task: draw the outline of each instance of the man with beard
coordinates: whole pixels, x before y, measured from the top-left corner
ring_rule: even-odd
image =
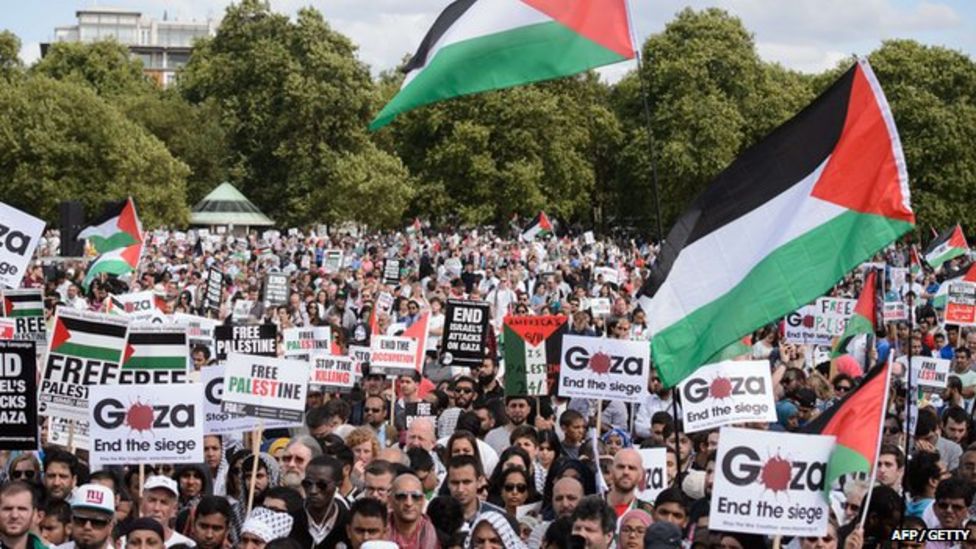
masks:
[[[282,455],[280,485],[297,489],[305,476],[306,468],[312,459],[322,455],[322,449],[318,442],[310,436],[304,435],[293,438],[286,447]]]
[[[469,376],[459,376],[453,381],[452,386],[455,406],[443,410],[439,416],[437,422],[437,432],[440,437],[447,436],[453,433],[456,429],[458,417],[464,412],[472,410],[473,404],[478,394],[477,389],[478,385],[475,379]]]
[[[115,512],[114,495],[110,489],[101,485],[87,484],[79,487],[72,498],[71,502],[72,522],[72,541],[58,547],[58,549],[112,549],[111,533],[113,529]],[[173,499],[175,504],[176,497],[174,493]]]
[[[417,476],[411,473],[400,474],[394,481],[390,507],[392,511],[389,523],[389,535],[391,540],[404,549],[424,549],[437,546],[437,532],[430,519],[425,516],[423,512],[426,500],[421,481]]]
[[[532,412],[532,401],[529,397],[513,395],[505,397],[505,411],[508,421],[506,424],[496,427],[486,434],[485,440],[496,452],[500,454],[511,445],[510,440],[511,433],[515,428],[528,423]]]
[[[584,489],[579,480],[573,477],[567,476],[561,478],[554,483],[552,491],[552,506],[556,519],[569,518],[572,514],[584,496]],[[528,540],[529,547],[539,547],[552,521],[544,521],[533,529]]]
[[[617,517],[621,517],[628,511],[635,508],[644,510],[649,514],[653,512],[653,507],[650,503],[639,500],[637,494],[640,482],[644,474],[642,458],[638,451],[632,448],[622,448],[615,454],[611,468],[610,490],[606,497],[608,505],[613,509]]]
[[[347,308],[347,295],[345,291],[340,291],[335,297],[333,305],[326,310],[325,315],[326,320],[334,316],[338,318],[340,324],[347,336],[352,334],[355,328],[357,321],[357,316],[351,309]]]
[[[382,399],[385,404],[386,400],[383,395],[386,388],[386,378],[383,374],[370,373],[368,364],[363,364],[363,377],[361,383],[364,395],[363,400],[353,405],[350,417],[350,423],[354,425],[360,425],[368,421],[366,410],[366,401],[371,397],[376,397]]]
[[[37,510],[33,491],[29,485],[20,481],[15,481],[4,485],[0,492],[0,546],[11,549],[42,549],[47,546],[39,537],[29,531],[37,515]]]
[[[504,390],[500,383],[498,383],[497,376],[497,365],[494,357],[489,356],[485,358],[480,366],[474,366],[471,368],[472,374],[476,376],[481,389],[481,393],[485,400],[504,397]]]
[[[193,514],[194,518],[192,526],[191,537],[199,549],[222,549],[225,545],[231,524],[232,509],[226,498],[215,496],[204,496],[197,504]]]
[[[343,479],[342,464],[332,456],[321,455],[312,459],[305,470],[305,476],[300,484],[305,496],[305,509],[308,521],[308,528],[301,532],[297,532],[295,538],[303,547],[322,549],[337,547],[340,543],[348,544],[347,532],[348,512],[345,506],[339,504],[336,498],[336,492]]]
[[[195,546],[194,541],[171,529],[172,522],[177,513],[179,492],[177,482],[167,476],[155,475],[146,479],[143,489],[143,494],[139,509],[141,517],[148,517],[153,519],[163,526],[165,535],[164,540],[166,548],[179,544],[185,544],[191,547]],[[79,527],[75,521],[74,528]]]
[[[386,399],[380,396],[370,395],[364,399],[363,404],[364,423],[374,432],[381,448],[385,448],[393,445],[398,442],[396,429],[391,426],[387,420],[388,408],[388,403]]]
[[[44,461],[44,485],[48,498],[54,500],[68,500],[77,483],[77,459],[73,455],[63,451],[55,450],[46,454]]]

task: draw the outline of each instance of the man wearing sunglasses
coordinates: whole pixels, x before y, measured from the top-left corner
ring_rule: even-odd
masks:
[[[115,497],[113,492],[105,486],[96,484],[87,484],[79,487],[75,492],[71,500],[72,528],[71,535],[72,541],[59,547],[59,549],[109,549],[113,547],[111,536],[112,529],[114,525],[115,505]]]
[[[305,470],[304,478],[301,483],[301,488],[305,498],[305,510],[309,527],[304,532],[297,532],[295,538],[303,547],[321,549],[336,547],[341,543],[348,545],[349,541],[347,537],[348,511],[347,507],[339,503],[335,493],[343,480],[343,465],[335,458],[328,455],[320,455],[311,460]]]
[[[390,498],[390,506],[392,511],[389,522],[389,531],[390,539],[404,549],[423,549],[437,546],[437,532],[430,520],[423,512],[426,500],[421,480],[414,473],[405,473],[398,476],[393,483],[393,488]]]
[[[958,478],[949,478],[940,482],[935,493],[935,502],[922,516],[928,528],[937,529],[962,529],[969,516],[969,507],[973,501],[973,489],[968,482]],[[929,549],[947,549],[955,546],[955,542],[929,541],[926,546]]]

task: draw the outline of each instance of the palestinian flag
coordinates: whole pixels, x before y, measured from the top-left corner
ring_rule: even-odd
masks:
[[[134,328],[129,331],[122,363],[122,369],[187,371],[189,364],[188,359],[189,353],[186,330],[178,328],[158,329],[144,329]]]
[[[107,314],[119,316],[127,316],[128,312],[126,310],[126,304],[115,295],[110,295],[105,298],[103,305],[103,311]]]
[[[875,334],[877,327],[878,311],[883,299],[878,296],[877,277],[877,271],[872,269],[867,275],[860,295],[855,306],[854,313],[848,320],[843,333],[833,348],[831,355],[832,359],[847,353],[848,346],[854,338],[860,335],[870,335]]]
[[[131,273],[137,270],[142,250],[142,243],[137,243],[127,247],[114,250],[105,253],[99,256],[91,262],[87,273],[83,282],[83,287],[89,287],[92,280],[102,273],[112,274],[117,276]]]
[[[666,386],[673,387],[728,344],[820,297],[848,272],[914,226],[905,162],[891,112],[868,61],[860,60],[807,108],[749,149],[723,171],[679,219],[665,241],[648,280],[641,291],[640,304],[651,324],[653,359]]]
[[[910,249],[910,256],[909,260],[910,272],[913,278],[921,272],[921,262],[917,248],[913,243]]]
[[[736,360],[744,357],[751,358],[752,353],[751,336],[746,336],[741,339],[732,343],[708,359],[704,364],[713,364],[730,360]]]
[[[91,225],[82,230],[78,235],[78,239],[88,239],[94,248],[99,254],[125,247],[141,242],[143,237],[141,224],[138,218],[134,203],[131,198],[109,204],[101,216],[94,220]]]
[[[453,97],[500,89],[578,74],[587,70],[633,58],[634,54],[625,0],[456,0],[444,9],[422,41],[416,53],[404,68],[406,76],[399,92],[372,121],[369,129],[376,130],[388,124],[398,115],[418,107]]]
[[[28,289],[26,290],[8,290],[3,292],[3,316],[10,318],[31,317],[43,317],[44,313],[43,296],[43,290],[37,289]]]
[[[890,366],[887,364],[870,370],[859,386],[812,421],[801,428],[803,433],[836,436],[836,444],[827,465],[824,488],[826,495],[830,492],[836,480],[843,475],[862,472],[870,473],[872,464],[876,462],[881,440],[881,432],[887,403],[889,372]]]
[[[964,273],[946,279],[941,282],[933,300],[932,306],[937,309],[944,309],[946,305],[948,291],[950,283],[959,281],[976,283],[976,262]]]
[[[525,395],[530,396],[550,394],[555,380],[548,375],[550,365],[559,365],[561,358],[561,341],[568,328],[567,317],[560,315],[547,315],[545,316],[505,316],[503,330],[505,371],[504,380],[506,395]]]
[[[963,255],[967,253],[969,248],[959,223],[955,227],[944,232],[929,244],[924,253],[926,262],[935,269],[941,267],[943,263],[952,259]]]
[[[540,212],[529,225],[525,228],[521,234],[521,238],[526,241],[531,241],[538,237],[542,237],[544,238],[553,234],[553,226],[545,212]]]
[[[418,372],[423,373],[426,352],[429,333],[429,328],[430,312],[426,311],[421,313],[419,318],[409,327],[405,329],[401,335],[403,337],[410,337],[418,341],[415,357],[415,367]]]
[[[49,353],[114,363],[118,363],[125,347],[127,331],[127,323],[115,317],[93,313],[78,312],[59,308],[51,335]]]

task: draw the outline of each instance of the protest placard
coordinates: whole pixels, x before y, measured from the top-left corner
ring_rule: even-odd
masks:
[[[911,383],[914,387],[940,390],[946,388],[952,360],[915,355],[917,356],[912,356],[910,372],[912,377]]]
[[[945,314],[945,323],[950,324],[963,325],[967,326],[976,325],[976,283],[958,281],[949,283],[946,301]]]
[[[419,402],[403,403],[404,407],[405,424],[408,429],[415,420],[420,419],[426,419],[431,420],[432,424],[436,425],[437,416],[433,413],[433,409],[431,403],[424,401]]]
[[[196,383],[175,385],[92,386],[90,393],[88,414],[91,433],[93,459],[103,465],[118,465],[138,463],[198,463],[203,461],[202,441],[204,433],[203,400],[203,385]]]
[[[325,271],[329,273],[337,273],[342,267],[343,263],[343,254],[342,250],[334,249],[325,250],[322,266]]]
[[[371,339],[370,356],[370,374],[383,374],[389,376],[395,376],[407,374],[418,371],[415,363],[418,344],[417,340],[409,337],[373,335]]]
[[[200,372],[200,381],[204,388],[204,428],[205,434],[238,435],[243,432],[255,430],[258,425],[258,418],[222,411],[222,401],[226,365],[215,365],[202,368]],[[275,428],[286,428],[300,426],[302,422],[263,420],[264,429]]]
[[[385,261],[383,273],[383,283],[392,286],[397,286],[400,282],[400,276],[401,262],[399,259],[391,258]]]
[[[377,313],[390,313],[395,301],[394,297],[389,292],[381,292],[377,295],[375,309]]]
[[[312,365],[309,382],[310,384],[324,387],[326,390],[341,391],[351,390],[355,381],[353,360],[349,357],[326,354],[317,354],[312,356]]]
[[[595,243],[595,236],[593,232],[594,231],[586,231],[583,235],[585,244],[591,245]]]
[[[823,494],[826,466],[835,442],[835,437],[723,427],[720,433],[711,503],[709,529],[774,536],[821,536],[826,533],[830,507]]]
[[[602,278],[603,284],[618,284],[619,273],[615,267],[603,266],[599,266],[593,268],[593,278],[597,281]]]
[[[611,311],[611,303],[609,298],[602,298],[598,297],[589,299],[589,307],[594,317],[606,317],[610,315]]]
[[[264,288],[264,302],[269,306],[275,306],[287,304],[288,302],[290,290],[289,283],[289,275],[282,273],[267,273]]]
[[[17,325],[14,319],[0,318],[0,340],[13,340],[16,334]]]
[[[822,297],[818,299],[814,304],[805,306],[787,315],[784,324],[784,339],[788,342],[792,343],[816,345],[830,345],[833,338],[842,335],[848,319],[853,313],[856,303],[854,299]]]
[[[233,352],[228,355],[222,404],[222,411],[269,419],[301,422],[304,412],[310,366],[307,362],[243,354]]]
[[[219,311],[223,300],[223,273],[218,267],[212,266],[208,271],[206,284],[206,289],[203,300],[205,309],[212,311]]]
[[[118,381],[119,384],[168,384],[185,383],[191,367],[186,329],[173,324],[161,325],[143,325],[131,325],[129,330]]]
[[[45,225],[44,221],[34,217],[4,203],[0,203],[0,284],[8,288],[15,288],[19,287],[28,264],[42,236]]]
[[[548,315],[544,316],[505,316],[503,332],[505,376],[504,374],[505,391],[506,395],[541,395],[552,394],[556,384],[561,356],[562,337],[568,327],[566,316]]]
[[[899,291],[911,280],[909,276],[909,269],[904,267],[891,267],[889,271],[890,273],[891,287],[897,291]]]
[[[230,352],[272,357],[277,356],[277,326],[271,323],[258,325],[225,325],[217,326],[214,330],[216,346],[216,357],[218,361],[224,361]]]
[[[89,385],[117,384],[120,372],[120,362],[126,339],[128,322],[122,318],[59,307],[55,318],[53,332],[44,362],[45,366],[39,392],[39,401],[43,414],[81,421],[87,421]]]
[[[37,390],[37,364],[36,347],[34,341],[0,341],[0,450],[16,450],[33,451],[39,449],[39,442]]]
[[[255,304],[255,301],[242,299],[233,300],[232,315],[235,322],[244,322],[253,321],[257,319],[251,318],[250,312],[253,308]]]
[[[908,321],[908,309],[905,303],[901,301],[885,301],[883,304],[883,321],[886,322]]]
[[[642,448],[637,450],[641,456],[644,469],[644,477],[639,486],[639,493],[638,497],[642,500],[650,502],[654,502],[660,492],[664,490],[669,484],[670,480],[668,476],[666,458],[666,449],[662,447],[658,448]]]
[[[624,340],[617,340],[571,335],[567,335],[563,338],[559,380],[559,394],[564,397],[606,399],[637,403],[642,402],[647,392],[647,381],[650,364],[650,347],[647,342]]]
[[[21,290],[4,290],[2,312],[3,316],[14,322],[16,326],[12,339],[20,341],[34,341],[40,351],[46,346],[46,326],[44,320],[43,289],[23,289]]]
[[[354,372],[357,378],[362,377],[362,369],[364,365],[368,365],[370,361],[371,352],[369,347],[349,345],[348,348],[348,355],[353,362]]]
[[[48,432],[47,443],[61,446],[67,448],[83,449],[88,450],[91,446],[91,442],[89,434],[89,423],[87,419],[83,421],[71,420],[57,416],[49,416],[47,419],[47,428]],[[43,408],[39,403],[39,413],[43,416]]]
[[[331,329],[325,325],[316,327],[288,328],[283,331],[284,356],[308,361],[313,354],[329,353],[331,341]]]
[[[467,366],[480,365],[485,359],[485,342],[490,314],[489,304],[485,302],[480,302],[448,299],[445,310],[445,322],[443,332],[441,348],[442,354],[442,363],[447,366]]]
[[[182,326],[186,329],[188,344],[191,350],[198,346],[206,347],[209,351],[209,357],[215,357],[215,329],[218,324],[218,320],[182,313],[174,313],[171,318],[173,323],[177,325]]]
[[[124,312],[131,318],[136,319],[147,319],[151,317],[156,310],[154,291],[143,291],[132,293],[122,294],[114,297],[116,300],[122,303]]]
[[[726,361],[702,366],[677,386],[681,398],[684,432],[692,433],[732,423],[743,422],[773,422],[777,419],[769,361]]]

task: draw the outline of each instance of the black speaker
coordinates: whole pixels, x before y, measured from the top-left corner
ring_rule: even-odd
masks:
[[[76,239],[78,234],[84,227],[85,219],[85,213],[83,204],[79,201],[67,201],[59,203],[60,215],[61,257],[80,257],[84,255],[84,241]]]

